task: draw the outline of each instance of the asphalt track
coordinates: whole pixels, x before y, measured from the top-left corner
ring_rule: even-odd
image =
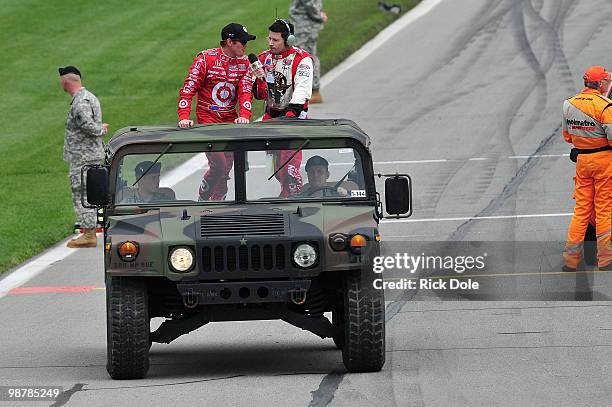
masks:
[[[432,291],[389,293],[387,311],[387,362],[382,372],[374,374],[345,374],[340,355],[332,343],[280,322],[213,323],[168,345],[152,345],[150,374],[144,381],[110,381],[105,370],[105,312],[100,250],[81,250],[53,264],[0,301],[3,329],[0,362],[0,385],[60,385],[65,391],[54,405],[180,405],[285,406],[289,405],[332,406],[604,406],[612,399],[610,367],[612,360],[612,321],[609,302],[503,301],[472,302],[470,295],[452,297],[464,301],[442,301],[444,293]],[[546,251],[548,275],[516,268],[487,270],[491,293],[518,296],[529,290],[545,298],[606,300],[610,295],[610,273],[554,274],[561,262],[553,250],[564,238],[572,207],[571,194],[573,165],[564,155],[569,151],[559,132],[561,101],[579,89],[582,70],[593,64],[609,65],[612,3],[598,1],[447,0],[393,36],[355,66],[329,82],[323,90],[325,103],[310,110],[313,117],[352,117],[371,135],[377,170],[407,172],[414,180],[414,216],[408,221],[390,221],[382,224],[383,239],[402,250],[425,241],[529,242],[536,254],[516,251],[507,264],[542,261],[536,253]],[[70,287],[49,292],[25,291],[25,287]]]

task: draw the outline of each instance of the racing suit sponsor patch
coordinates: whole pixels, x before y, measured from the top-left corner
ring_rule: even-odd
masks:
[[[221,107],[227,107],[235,100],[236,90],[235,86],[233,84],[226,82],[218,82],[214,87],[212,91],[212,98],[215,103],[216,104]]]

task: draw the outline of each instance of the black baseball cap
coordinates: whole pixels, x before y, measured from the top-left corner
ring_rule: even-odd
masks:
[[[80,73],[79,69],[74,66],[67,66],[62,68],[63,67],[58,68],[59,75],[61,76],[72,73],[77,75],[80,77],[81,77],[81,73]]]
[[[244,42],[255,40],[256,36],[249,34],[246,27],[240,24],[236,23],[231,23],[222,28],[221,34],[221,39],[224,40],[228,39],[241,41]]]
[[[328,161],[322,157],[317,155],[315,155],[307,160],[305,167],[305,170],[308,171],[310,167],[315,166],[324,166],[327,170],[328,168]]]
[[[152,161],[144,161],[139,163],[138,163],[135,168],[135,174],[136,178],[138,178],[144,174],[150,167],[150,170],[148,170],[147,174],[159,174],[161,170],[161,163],[157,162],[154,165]]]

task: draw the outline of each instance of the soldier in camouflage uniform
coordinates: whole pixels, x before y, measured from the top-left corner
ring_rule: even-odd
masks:
[[[309,53],[313,56],[314,64],[313,93],[309,103],[321,103],[322,99],[319,91],[320,85],[320,63],[317,52],[317,43],[319,32],[323,27],[323,24],[327,22],[327,17],[326,13],[322,11],[322,0],[293,0],[289,9],[289,16],[291,21],[295,27],[296,45]]]
[[[162,202],[172,201],[176,199],[175,192],[170,188],[164,187],[160,188],[159,184],[161,168],[161,163],[155,163],[151,161],[144,161],[137,164],[135,168],[135,177],[138,181],[138,188],[133,188],[127,187],[118,192],[116,202],[121,203],[139,203]]]
[[[69,173],[73,203],[77,221],[85,230],[83,235],[68,242],[67,246],[72,248],[93,247],[97,246],[96,229],[96,213],[94,209],[87,209],[82,206],[81,199],[81,168],[87,164],[98,164],[104,157],[102,138],[108,131],[108,124],[102,122],[102,115],[99,100],[81,85],[81,72],[75,67],[69,66],[64,68],[59,68],[60,79],[63,89],[72,96],[71,107],[67,117],[63,157],[70,167]]]

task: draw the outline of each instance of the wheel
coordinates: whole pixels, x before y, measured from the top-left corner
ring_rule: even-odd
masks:
[[[108,277],[106,281],[107,321],[107,371],[113,379],[137,379],[144,378],[149,368],[149,351],[150,343],[149,338],[150,324],[148,308],[148,296],[145,282],[142,278],[122,277]]]
[[[343,291],[344,313],[344,345],[342,349],[343,362],[348,372],[375,372],[381,370],[385,362],[385,320],[384,297],[383,291],[372,288],[371,280],[365,273],[362,279],[362,272],[347,272],[344,277]]]

